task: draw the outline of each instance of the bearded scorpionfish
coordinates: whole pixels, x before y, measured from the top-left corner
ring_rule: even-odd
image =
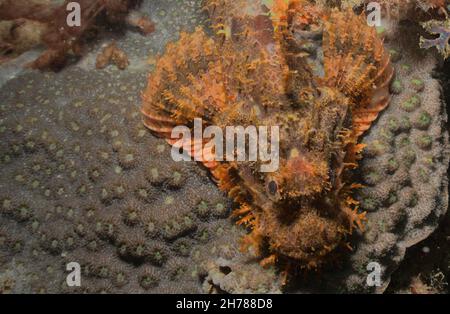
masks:
[[[352,196],[353,190],[361,186],[352,180],[352,171],[357,167],[364,145],[359,143],[361,136],[389,104],[389,84],[393,76],[390,58],[374,28],[369,26],[364,16],[353,12],[319,7],[303,0],[274,0],[268,8],[262,1],[242,0],[205,0],[205,7],[210,17],[214,34],[210,36],[200,27],[192,33],[182,33],[178,42],[168,44],[165,53],[157,62],[155,71],[149,77],[148,86],[144,92],[142,109],[145,125],[173,145],[179,140],[171,137],[171,130],[178,125],[193,126],[193,119],[201,117],[205,124],[223,127],[230,125],[275,125],[280,126],[279,169],[271,174],[258,171],[260,162],[204,161],[216,182],[237,204],[233,214],[238,224],[243,224],[249,229],[242,241],[243,250],[251,248],[261,257],[261,265],[285,262],[305,268],[314,268],[324,263],[331,254],[346,244],[346,239],[353,230],[363,228],[366,213],[359,212],[358,203]],[[193,155],[195,146],[206,144],[204,140],[191,142]]]

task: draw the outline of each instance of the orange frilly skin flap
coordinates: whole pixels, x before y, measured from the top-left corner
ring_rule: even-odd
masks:
[[[165,54],[157,62],[155,72],[148,77],[148,85],[142,96],[143,102],[142,110],[144,123],[146,127],[165,139],[172,145],[183,146],[179,138],[172,138],[172,130],[178,126],[186,126],[193,129],[194,119],[198,118],[202,119],[203,124],[211,123],[212,118],[226,106],[227,102],[226,90],[223,85],[221,64],[218,60],[218,54],[216,45],[213,40],[208,37],[200,27],[193,34],[181,33],[179,41],[168,45]],[[198,142],[191,140],[191,150],[187,152],[197,160],[203,162],[209,169],[214,167],[218,164],[202,154],[204,146],[209,140]]]
[[[323,81],[325,85],[336,88],[349,98],[352,104],[353,128],[356,137],[360,136],[369,129],[380,113],[388,106],[390,99],[389,86],[394,74],[394,70],[391,64],[389,53],[384,49],[383,40],[379,38],[375,28],[368,25],[364,15],[357,16],[351,11],[342,12],[333,11],[329,20],[325,22],[324,36],[323,40],[325,77]]]

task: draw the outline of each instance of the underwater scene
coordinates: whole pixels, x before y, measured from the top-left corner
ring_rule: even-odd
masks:
[[[450,68],[450,1],[441,0],[0,0],[0,294],[442,294],[450,293],[450,215],[448,211]]]

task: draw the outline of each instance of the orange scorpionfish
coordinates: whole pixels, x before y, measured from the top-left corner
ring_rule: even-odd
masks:
[[[369,26],[364,16],[348,11],[318,7],[305,0],[274,0],[270,9],[260,1],[246,0],[207,0],[204,5],[210,17],[214,33],[211,37],[199,27],[192,34],[182,33],[179,41],[168,45],[165,53],[157,62],[155,72],[149,76],[148,86],[143,94],[143,111],[145,125],[173,145],[179,140],[170,136],[173,127],[183,125],[193,127],[193,120],[200,117],[205,124],[223,127],[259,125],[280,127],[279,170],[272,173],[259,172],[260,162],[203,161],[217,183],[238,205],[233,214],[239,224],[247,225],[249,231],[242,241],[243,250],[251,248],[261,257],[261,265],[270,265],[276,262],[301,268],[313,268],[323,264],[332,253],[346,244],[346,237],[356,228],[362,229],[366,214],[358,212],[358,202],[352,198],[352,191],[360,186],[352,181],[352,171],[356,166],[365,145],[358,143],[360,136],[367,130],[389,103],[389,84],[394,73],[390,58],[374,28]],[[203,140],[192,143],[191,155],[196,151],[193,147],[206,145]]]

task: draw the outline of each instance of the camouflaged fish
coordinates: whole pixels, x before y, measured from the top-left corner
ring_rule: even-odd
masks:
[[[249,232],[242,242],[243,249],[251,248],[260,255],[262,266],[276,262],[310,268],[320,265],[334,252],[345,244],[347,236],[356,228],[362,229],[365,215],[358,211],[358,203],[350,195],[359,185],[352,181],[352,174],[364,146],[358,143],[360,136],[367,130],[389,103],[389,84],[394,73],[389,58],[375,29],[368,26],[364,17],[355,15],[352,11],[320,9],[306,1],[271,1],[270,8],[259,1],[207,0],[205,7],[210,15],[215,35],[210,36],[200,28],[190,34],[182,33],[179,41],[168,45],[165,54],[157,61],[156,70],[149,77],[148,86],[143,95],[143,111],[145,125],[173,145],[179,140],[170,137],[174,126],[184,125],[192,127],[194,118],[202,118],[206,124],[219,126],[252,125],[280,126],[280,169],[272,174],[258,171],[260,162],[203,162],[219,185],[238,205],[233,214],[239,224],[247,225]],[[202,141],[192,143],[192,152],[206,144]]]

